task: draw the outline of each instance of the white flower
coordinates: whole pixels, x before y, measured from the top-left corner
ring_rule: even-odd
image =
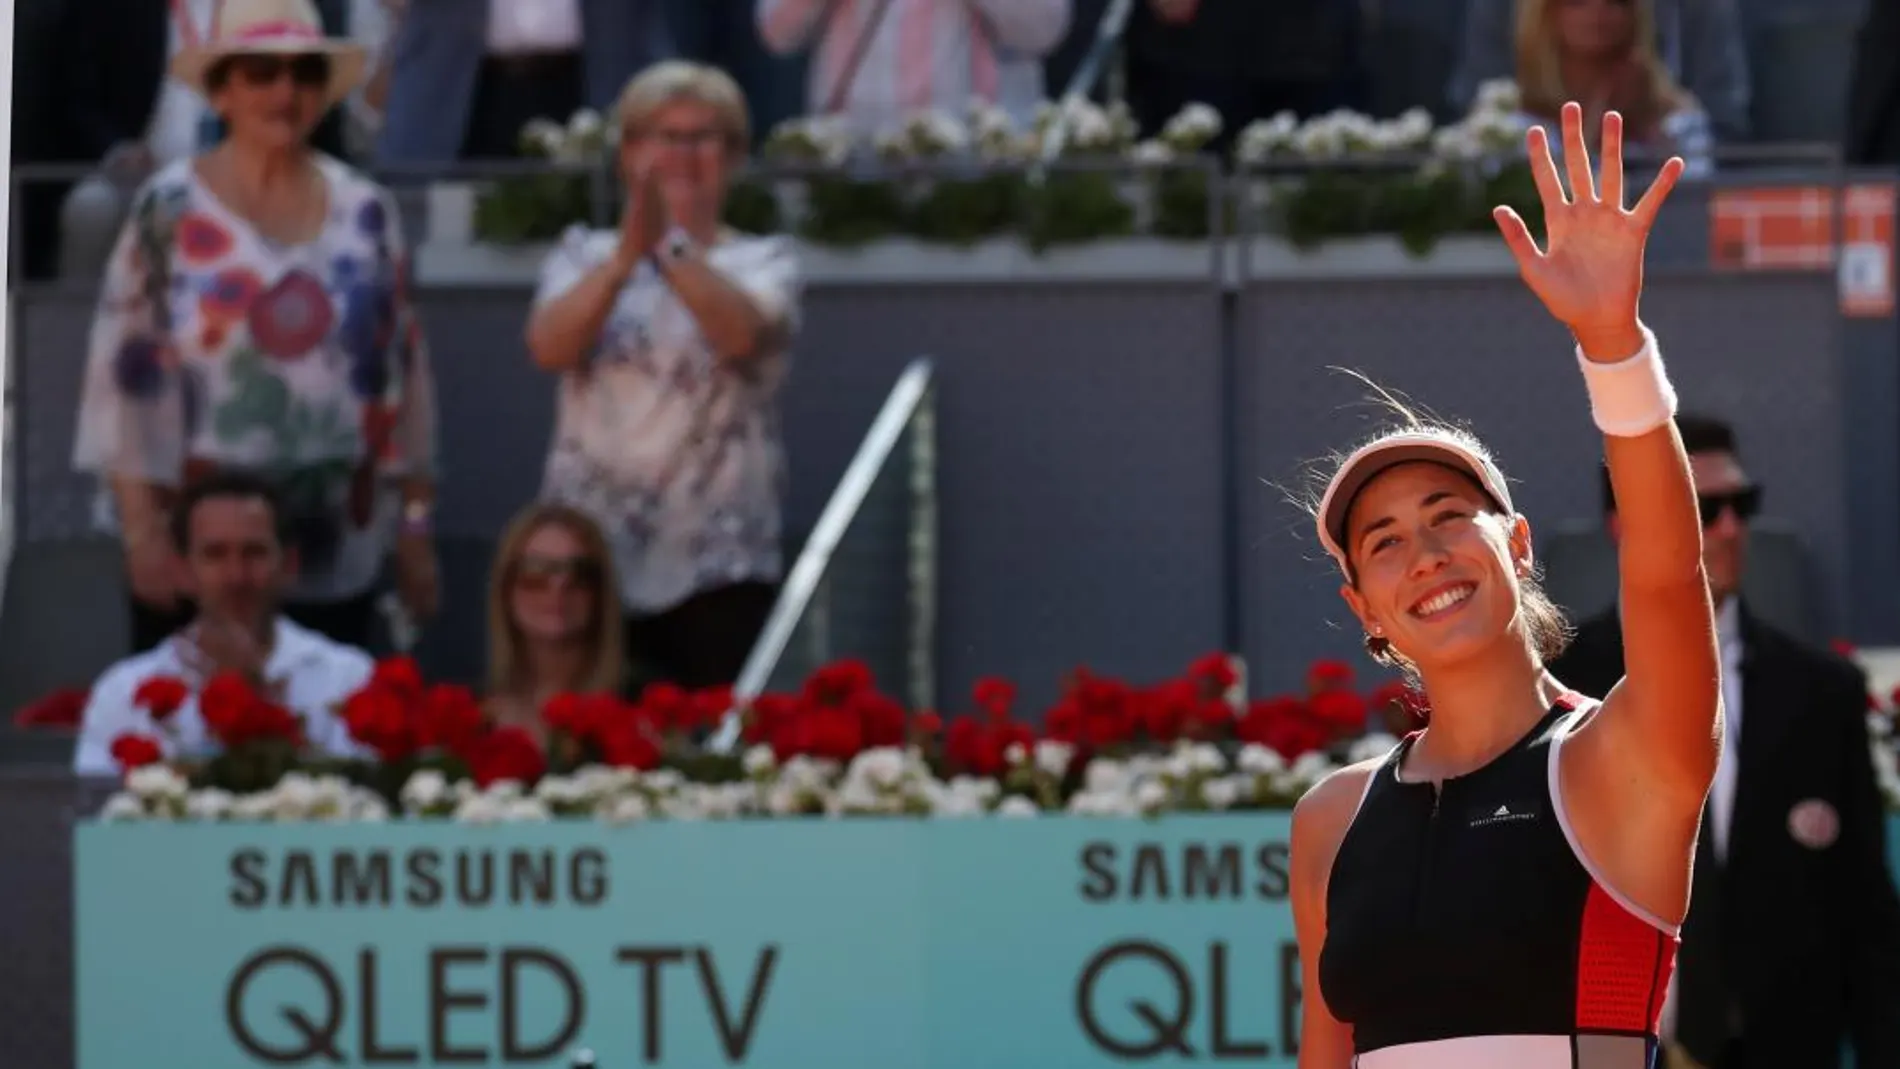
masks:
[[[896,788],[910,771],[908,757],[903,750],[893,747],[881,747],[863,751],[855,757],[846,773],[847,782],[862,780],[878,790]]]
[[[266,821],[275,819],[279,802],[277,795],[273,792],[265,791],[238,796],[233,802],[230,808],[230,818],[239,821]]]
[[[1334,771],[1336,767],[1326,754],[1313,750],[1296,760],[1286,776],[1286,786],[1292,790],[1302,794]]]
[[[994,814],[1004,817],[1033,817],[1038,815],[1040,811],[1036,805],[1027,798],[1019,795],[1012,795],[1003,799],[996,809]]]
[[[512,823],[527,823],[544,822],[552,819],[552,814],[546,804],[535,798],[524,797],[512,799],[499,803],[500,811],[499,819],[503,822]]]
[[[1010,743],[1006,748],[1003,755],[1005,763],[1012,767],[1023,764],[1028,759],[1028,748],[1020,742]]]
[[[1123,763],[1107,758],[1092,759],[1085,770],[1083,790],[1087,792],[1112,792],[1125,789],[1132,779],[1128,766]]]
[[[1349,764],[1382,757],[1391,751],[1400,742],[1397,738],[1385,732],[1373,731],[1354,741],[1349,748],[1346,760]]]
[[[1273,749],[1257,743],[1250,743],[1243,747],[1237,757],[1236,766],[1244,772],[1255,775],[1269,775],[1284,772],[1287,766],[1283,756]]]
[[[400,800],[406,810],[413,812],[425,812],[445,804],[449,801],[450,785],[445,776],[438,770],[425,768],[413,772],[399,792]]]
[[[151,764],[132,770],[127,776],[126,787],[132,794],[145,801],[183,801],[190,789],[189,782],[166,764]]]
[[[1289,154],[1295,147],[1295,139],[1300,125],[1297,117],[1292,111],[1281,111],[1269,119],[1256,120],[1243,129],[1238,139],[1236,153],[1242,163],[1257,164],[1275,156]]]
[[[497,824],[504,819],[508,800],[499,798],[487,793],[478,793],[462,798],[457,804],[453,813],[453,819],[461,823],[479,825]]]
[[[321,796],[319,789],[314,779],[300,772],[289,772],[281,778],[271,792],[274,796],[273,817],[281,821],[304,820],[315,811]]]
[[[923,795],[931,814],[942,817],[966,817],[980,815],[988,812],[990,804],[1000,792],[1000,785],[993,780],[958,775],[947,784],[932,780],[923,784]]]
[[[1123,791],[1084,791],[1079,792],[1070,799],[1067,810],[1071,814],[1081,816],[1126,817],[1139,815],[1133,796]]]
[[[1518,111],[1521,106],[1521,94],[1514,78],[1501,78],[1484,81],[1477,89],[1472,114],[1507,114]]]
[[[1151,167],[1165,166],[1176,159],[1174,150],[1167,144],[1161,141],[1153,139],[1139,143],[1130,151],[1130,161],[1138,166]]]
[[[125,791],[120,791],[112,795],[100,812],[100,819],[104,821],[128,821],[145,819],[149,815],[144,804],[138,796]]]
[[[582,783],[577,778],[560,776],[546,776],[537,783],[532,796],[553,811],[584,804],[588,799],[588,795]]]
[[[224,819],[230,814],[235,803],[235,797],[229,792],[216,788],[209,788],[193,792],[185,799],[185,814],[192,820],[216,821]]]
[[[379,823],[388,821],[390,814],[386,803],[372,791],[360,790],[352,798],[348,815],[348,819],[369,823]]]
[[[604,127],[602,118],[599,113],[590,108],[582,108],[572,115],[567,126],[566,134],[572,140],[584,143],[591,142],[602,134]]]
[[[1035,763],[1039,770],[1053,777],[1060,778],[1066,776],[1075,754],[1074,745],[1057,740],[1046,739],[1035,743]]]
[[[768,774],[777,767],[777,759],[775,753],[770,746],[760,744],[750,747],[745,753],[742,760],[742,767],[747,775],[756,777]]]
[[[1253,785],[1253,777],[1243,776],[1229,776],[1211,780],[1202,785],[1202,795],[1209,808],[1215,810],[1226,810],[1232,808],[1243,796],[1251,793]]]
[[[1165,124],[1159,139],[1176,152],[1190,154],[1198,152],[1222,133],[1224,125],[1221,114],[1210,106],[1199,102],[1188,104]]]
[[[567,131],[562,125],[545,118],[537,118],[527,123],[521,131],[520,140],[523,147],[529,151],[553,159],[562,151],[567,139]]]
[[[1160,812],[1172,798],[1166,786],[1158,782],[1150,780],[1138,784],[1133,793],[1133,804],[1138,811],[1146,815],[1150,815]]]
[[[600,801],[596,809],[596,816],[611,824],[623,824],[646,820],[652,816],[650,805],[645,797],[637,793],[626,793],[605,798]]]

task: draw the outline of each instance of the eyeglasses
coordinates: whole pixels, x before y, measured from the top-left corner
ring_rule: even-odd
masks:
[[[1751,485],[1727,492],[1711,494],[1698,494],[1698,504],[1701,521],[1705,527],[1715,523],[1724,511],[1732,510],[1738,520],[1745,522],[1753,518],[1760,510],[1762,495],[1761,487]]]
[[[249,85],[261,87],[273,84],[286,75],[299,87],[309,88],[327,85],[330,77],[330,61],[326,56],[315,54],[305,54],[293,56],[261,55],[240,55],[231,58],[232,72]]]
[[[648,131],[623,130],[623,137],[628,140],[642,138],[652,140],[669,149],[694,151],[723,147],[728,139],[725,131],[708,126],[695,129],[656,129]]]
[[[528,555],[521,558],[516,568],[514,580],[521,588],[532,591],[548,590],[557,580],[565,580],[568,585],[591,591],[599,586],[602,570],[598,561],[587,558]]]

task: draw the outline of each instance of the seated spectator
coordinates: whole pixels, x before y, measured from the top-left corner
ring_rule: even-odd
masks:
[[[213,150],[173,161],[144,184],[109,262],[91,334],[74,441],[74,467],[98,477],[111,490],[130,583],[133,650],[147,649],[190,622],[191,601],[177,586],[174,553],[164,537],[169,507],[180,488],[221,469],[266,473],[288,509],[298,567],[286,612],[300,623],[348,645],[369,646],[379,578],[393,549],[399,588],[413,616],[426,619],[434,610],[436,567],[431,532],[435,405],[428,360],[404,281],[408,257],[390,193],[353,169],[309,149],[307,138],[317,120],[360,83],[367,59],[354,43],[325,39],[306,0],[230,0],[213,35],[178,55],[172,74],[208,98],[229,135]]]
[[[813,113],[847,115],[862,129],[875,131],[892,125],[911,112],[932,108],[961,114],[973,99],[995,104],[1004,98],[1007,63],[1039,60],[1062,40],[1070,19],[1069,0],[758,0],[757,19],[766,46],[785,55],[814,48],[806,106]]]
[[[1144,136],[1154,136],[1188,104],[1204,103],[1222,114],[1223,132],[1208,148],[1223,153],[1247,124],[1285,111],[1306,118],[1359,103],[1351,97],[1358,83],[1361,25],[1360,4],[1355,0],[1139,0],[1130,21],[1126,43],[1129,104]]]
[[[400,0],[391,13],[392,55],[375,158],[381,163],[413,164],[518,157],[523,127],[538,117],[564,122],[583,106],[605,110],[632,74],[673,52],[664,21],[663,0]]]
[[[158,731],[146,711],[134,706],[134,695],[143,682],[159,675],[181,678],[196,689],[217,674],[235,672],[300,716],[310,746],[345,757],[358,752],[334,709],[369,678],[375,665],[369,655],[297,625],[281,614],[280,598],[296,571],[297,555],[288,538],[291,521],[269,483],[251,476],[222,473],[185,490],[170,521],[170,535],[182,557],[184,578],[199,602],[195,620],[156,647],[114,664],[94,684],[84,711],[74,761],[76,774],[109,776],[119,771],[110,747],[126,731],[152,735],[173,758],[200,754],[211,744],[194,698],[172,715],[165,731]]]
[[[620,614],[607,600],[618,587],[611,555],[600,527],[580,511],[557,504],[539,504],[522,511],[512,520],[501,541],[488,591],[488,710],[497,723],[518,725],[546,743],[541,713],[549,699],[561,694],[618,694],[622,688],[625,655]]]
[[[1586,144],[1598,144],[1603,114],[1614,109],[1623,116],[1625,145],[1658,156],[1680,154],[1687,164],[1686,177],[1705,177],[1712,168],[1713,139],[1709,119],[1696,100],[1677,84],[1655,50],[1651,0],[1519,0],[1516,40],[1517,60],[1516,79],[1523,118],[1547,126],[1554,152],[1560,150],[1561,140],[1556,127],[1563,104],[1574,99],[1583,106]]]
[[[1661,58],[1661,65],[1699,101],[1717,138],[1741,141],[1749,135],[1752,92],[1747,57],[1736,0],[1548,0],[1560,19],[1601,24],[1634,18],[1640,25],[1636,39]],[[1526,14],[1518,0],[1466,0],[1463,38],[1448,95],[1452,109],[1461,115],[1475,103],[1479,87],[1485,82],[1512,76],[1522,58],[1521,46],[1513,48],[1515,24],[1519,43]]]
[[[630,198],[617,231],[572,228],[544,265],[526,340],[536,365],[560,376],[555,431],[543,488],[544,498],[577,507],[608,533],[620,582],[630,660],[646,662],[658,677],[692,688],[729,683],[737,676],[774,601],[782,566],[781,515],[785,468],[777,404],[797,320],[799,287],[792,243],[784,237],[753,237],[722,228],[719,215],[731,175],[744,158],[750,122],[734,80],[710,67],[669,61],[630,82],[617,109],[619,169]]]

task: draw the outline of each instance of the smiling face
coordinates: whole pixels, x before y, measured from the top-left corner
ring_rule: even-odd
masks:
[[[1418,461],[1399,464],[1378,474],[1360,490],[1347,514],[1345,546],[1356,581],[1342,587],[1342,594],[1370,635],[1381,637],[1422,670],[1484,654],[1506,639],[1522,646],[1519,579],[1530,567],[1529,528],[1521,517],[1505,517],[1471,477],[1438,463]]]

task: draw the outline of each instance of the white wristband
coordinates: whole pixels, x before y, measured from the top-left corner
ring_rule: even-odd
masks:
[[[1653,333],[1646,327],[1641,327],[1644,345],[1634,356],[1612,363],[1589,361],[1579,345],[1576,356],[1583,372],[1595,423],[1604,435],[1615,437],[1639,437],[1667,423],[1676,415],[1678,398],[1666,375]]]

